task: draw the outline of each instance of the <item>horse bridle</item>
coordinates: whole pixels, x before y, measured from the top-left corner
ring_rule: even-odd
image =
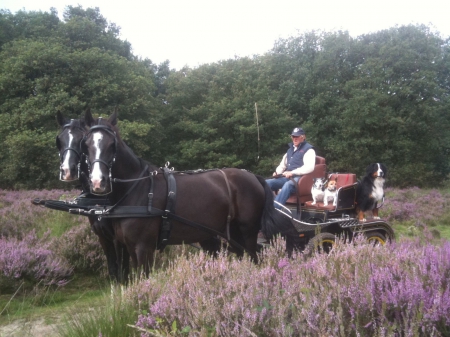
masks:
[[[76,148],[70,146],[61,151],[59,152],[60,162],[60,168],[64,160],[66,152],[71,151],[76,152],[74,153],[78,156],[77,173],[77,178],[80,179],[80,171],[81,171],[80,167],[83,154],[82,152],[77,150]],[[58,144],[60,143],[59,136],[63,133],[65,129],[71,127],[76,128],[82,131],[83,137],[85,133],[85,129],[79,126],[72,125],[73,119],[72,119],[70,123],[67,124],[62,127],[62,131],[56,136],[56,144],[59,150],[59,148]],[[67,180],[63,180],[62,177],[62,173],[60,169],[59,180],[64,182],[68,182]],[[80,141],[80,150],[81,148],[81,141],[82,143],[84,136]]]
[[[91,188],[91,193],[95,195],[104,195],[112,193],[112,167],[114,163],[116,158],[117,148],[117,141],[116,132],[106,125],[95,125],[91,127],[89,131],[86,133],[81,142],[81,144],[85,144],[85,142],[89,135],[95,131],[104,131],[108,133],[113,137],[114,141],[114,148],[113,157],[110,163],[108,163],[101,159],[96,159],[90,163],[86,154],[86,163],[88,167],[89,175],[91,172],[91,168],[94,163],[98,162],[105,165],[108,169],[109,173],[110,188],[110,192],[105,194],[98,194],[94,193]],[[102,120],[99,118],[99,122]],[[90,180],[88,184],[91,184]]]

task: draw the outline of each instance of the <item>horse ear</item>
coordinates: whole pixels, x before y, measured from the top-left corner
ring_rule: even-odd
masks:
[[[85,122],[88,127],[90,127],[95,124],[94,118],[93,118],[89,107],[85,112]]]
[[[67,123],[65,123],[65,119],[60,111],[58,110],[56,115],[56,119],[59,126],[63,126]]]
[[[108,122],[110,122],[114,127],[117,123],[117,109],[115,109],[112,115],[109,117]]]

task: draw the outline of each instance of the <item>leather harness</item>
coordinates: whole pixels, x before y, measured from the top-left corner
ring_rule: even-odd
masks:
[[[164,176],[167,182],[168,188],[168,192],[166,206],[164,213],[161,216],[163,220],[162,222],[157,245],[157,249],[163,250],[168,243],[172,226],[170,220],[171,218],[195,227],[202,226],[180,217],[175,214],[176,192],[176,181],[172,171],[168,167],[167,163],[163,170]],[[227,187],[228,192],[229,206],[226,225],[226,240],[230,242],[232,241],[230,235],[230,225],[233,207],[232,206],[231,191],[228,179],[226,175],[222,170],[217,170],[223,174]],[[149,197],[149,213],[152,213],[151,199]],[[153,189],[153,180],[150,188]],[[218,236],[224,237],[223,234]],[[155,209],[155,211],[161,211],[156,209]],[[154,193],[150,192],[149,195]],[[215,231],[210,229],[208,230]]]
[[[161,217],[162,219],[157,245],[157,249],[163,250],[169,241],[172,227],[171,220],[175,220],[212,235],[217,236],[227,241],[233,246],[243,251],[245,250],[241,245],[231,238],[230,233],[230,224],[234,214],[230,184],[224,171],[219,169],[190,171],[185,171],[180,173],[188,174],[199,173],[216,170],[222,173],[227,187],[228,195],[228,212],[226,226],[226,234],[187,219],[175,214],[176,197],[177,195],[176,182],[173,169],[168,168],[168,162],[164,168],[160,168],[163,172],[168,188],[166,205],[164,211],[153,206],[154,186],[154,176],[158,174],[157,171],[149,172],[147,164],[139,178],[127,180],[114,179],[114,182],[129,182],[134,181],[134,183],[122,197],[118,202],[111,206],[80,206],[76,209],[76,202],[68,205],[60,201],[46,201],[45,205],[51,208],[66,209],[69,205],[69,213],[84,215],[89,216],[96,215],[100,218],[126,218]],[[147,206],[121,206],[120,204],[134,189],[139,181],[144,179],[150,179],[150,187]],[[149,176],[144,176],[146,172]]]

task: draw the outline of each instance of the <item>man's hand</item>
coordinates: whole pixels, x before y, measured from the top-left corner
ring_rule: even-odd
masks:
[[[293,175],[294,174],[290,171],[286,171],[281,174],[287,178],[291,178]]]

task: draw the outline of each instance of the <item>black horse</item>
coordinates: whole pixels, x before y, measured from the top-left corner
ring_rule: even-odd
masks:
[[[137,207],[149,209],[149,217],[143,217],[133,214],[113,219],[115,234],[115,238],[126,245],[134,268],[143,268],[148,275],[154,252],[163,237],[169,245],[199,242],[202,247],[212,251],[211,243],[217,233],[226,238],[241,256],[244,252],[242,248],[257,262],[257,235],[260,228],[269,236],[282,230],[295,231],[291,221],[273,208],[273,194],[263,178],[241,169],[208,170],[201,173],[187,172],[167,172],[143,161],[122,141],[117,126],[117,116],[114,112],[107,120],[103,119],[94,120],[91,114],[88,110],[85,116],[86,123],[90,128],[82,145],[89,167],[89,180],[91,192],[97,195],[108,195],[116,210]]]
[[[67,120],[58,110],[57,115],[57,121],[60,127],[60,132],[56,138],[56,144],[59,151],[60,161],[60,180],[67,182],[79,180],[82,186],[83,194],[77,199],[89,198],[89,183],[87,178],[88,172],[86,162],[81,151],[81,142],[87,131],[84,119],[73,119]],[[111,220],[107,219],[98,220],[98,216],[89,216],[89,222],[94,233],[99,237],[99,241],[105,254],[107,259],[108,271],[111,278],[116,281],[123,282],[127,276],[129,271],[129,256],[125,247],[114,239],[114,233]]]

